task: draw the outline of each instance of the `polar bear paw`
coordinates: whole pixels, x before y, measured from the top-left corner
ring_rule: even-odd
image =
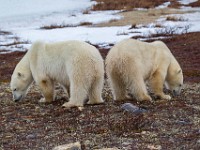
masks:
[[[167,100],[171,100],[171,96],[169,95],[164,95],[160,98]]]
[[[39,101],[39,103],[51,103],[53,101],[51,100],[46,100],[45,98],[41,98]]]
[[[61,106],[65,108],[79,107],[83,107],[83,104],[79,104],[79,105],[68,102],[65,103]]]
[[[104,103],[103,99],[98,99],[100,100],[90,100],[86,103],[90,105],[95,104],[100,104]]]
[[[161,94],[157,95],[157,97],[158,99],[171,100],[171,96],[170,95]]]
[[[143,102],[146,101],[152,102],[152,98],[148,95],[141,95],[143,96],[139,97],[139,101]]]

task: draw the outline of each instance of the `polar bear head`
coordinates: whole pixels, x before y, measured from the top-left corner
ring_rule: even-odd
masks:
[[[33,81],[33,79],[32,74],[27,64],[23,64],[26,62],[24,61],[20,61],[17,65],[12,75],[10,85],[12,92],[13,96],[13,100],[16,102],[24,98],[26,95],[28,88]]]
[[[174,95],[179,95],[181,91],[183,84],[183,77],[182,68],[181,70],[180,66],[177,61],[173,61],[175,62],[171,63],[168,69],[166,80],[166,87],[172,91]]]

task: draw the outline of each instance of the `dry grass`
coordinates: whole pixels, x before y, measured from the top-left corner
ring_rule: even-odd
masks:
[[[65,25],[51,24],[53,25],[48,25],[40,27],[40,29],[51,30],[51,29],[64,28],[71,27],[75,27],[75,25]]]
[[[93,24],[90,22],[82,22],[78,25],[81,26],[89,26]]]
[[[6,31],[2,31],[0,28],[0,35],[9,35],[13,33]]]
[[[166,20],[169,21],[186,21],[188,20],[183,17],[169,16],[167,16]]]
[[[61,25],[55,24],[43,26],[39,28],[42,29],[49,30],[53,29],[64,28],[71,27],[84,26],[88,26],[93,24],[90,22],[82,22],[78,24],[73,25],[75,24],[73,24],[69,25],[71,24],[63,25],[65,24]]]
[[[162,28],[164,26],[162,24],[156,23],[155,26],[155,28]]]
[[[177,2],[177,0],[145,0],[95,0],[97,3],[93,8],[92,10],[96,11],[97,10],[121,10],[128,11],[133,9],[134,8],[153,8],[158,6],[166,2],[170,2],[171,4],[170,3],[169,7],[174,8],[179,8],[181,6],[179,2]],[[197,2],[192,5],[196,6],[196,7],[200,5],[199,2]]]
[[[10,46],[22,44],[28,44],[30,42],[26,41],[13,41],[15,42],[4,44],[0,44],[0,46]]]
[[[194,7],[200,7],[200,0],[197,1],[193,3],[189,4],[189,6]]]
[[[155,30],[156,32],[152,34],[150,34],[150,38],[153,37],[166,37],[170,38],[177,35],[178,34],[184,34],[188,33],[188,28],[189,30],[190,26],[178,27],[174,26],[176,27],[163,27],[162,25],[156,24],[158,25],[154,26],[158,28]]]
[[[92,10],[122,10],[132,10],[134,8],[153,8],[164,3],[165,2],[167,1],[165,0],[156,0],[152,1],[146,0],[139,1],[141,0],[94,0],[98,3],[95,5],[94,6]]]

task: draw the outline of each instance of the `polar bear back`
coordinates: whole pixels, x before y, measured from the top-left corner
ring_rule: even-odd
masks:
[[[60,59],[64,58],[65,60],[69,60],[77,56],[88,56],[93,57],[97,59],[97,58],[101,60],[102,59],[97,50],[94,46],[91,45],[84,42],[78,41],[68,41],[52,43],[44,43],[40,41],[36,41],[32,46],[30,50],[32,52],[29,52],[35,55],[36,53],[41,55],[45,55],[46,58],[48,55],[48,59],[52,59],[53,60],[57,58],[58,56]]]
[[[172,57],[173,57],[170,51],[164,43],[160,41],[156,41],[151,43],[143,42],[137,40],[131,39],[126,39],[118,43],[110,50],[107,58],[106,59],[108,64],[113,64],[118,65],[117,67],[122,73],[124,72],[128,72],[130,71],[125,69],[130,68],[128,69],[132,68],[135,70],[140,71],[139,75],[143,75],[145,79],[149,77],[158,67],[158,65],[163,63],[167,65],[169,65]],[[109,67],[114,67],[113,65],[109,65],[108,67],[109,71],[113,69]],[[126,65],[131,65],[128,67],[123,67]]]
[[[40,74],[41,77],[43,72],[45,77],[46,74],[47,75],[51,78],[61,83],[66,82],[66,85],[69,81],[70,72],[71,74],[76,69],[89,76],[90,76],[90,71],[92,75],[95,68],[103,68],[103,60],[100,54],[97,49],[93,46],[84,42],[78,41],[69,41],[53,43],[49,44],[39,41],[33,44],[31,48],[28,52],[30,63],[31,71],[34,77],[36,77]],[[88,67],[89,66],[92,68],[89,72]]]
[[[151,59],[154,58],[155,60],[155,56],[159,55],[159,58],[161,55],[159,54],[163,53],[167,53],[167,55],[171,55],[171,53],[170,51],[164,43],[160,41],[156,41],[151,43],[143,42],[137,40],[131,39],[126,39],[118,43],[111,49],[110,53],[112,53],[112,51],[118,55],[134,55],[134,58],[137,60]]]

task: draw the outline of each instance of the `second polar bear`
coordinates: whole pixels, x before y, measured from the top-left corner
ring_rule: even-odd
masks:
[[[53,43],[49,44],[39,41],[34,43],[31,48],[17,65],[13,73],[11,80],[11,88],[13,95],[14,100],[17,101],[21,100],[26,94],[28,88],[33,81],[34,80],[41,90],[44,98],[39,101],[44,102],[50,102],[54,100],[54,83],[57,82],[61,84],[66,90],[64,91],[70,91],[70,96],[69,101],[62,106],[68,107],[83,106],[85,98],[89,97],[88,103],[91,104],[103,103],[103,98],[102,100],[101,94],[103,86],[104,74],[104,67],[103,60],[98,50],[93,46],[84,42],[76,41],[69,41]]]
[[[182,70],[179,64],[168,48],[164,43],[160,41],[156,41],[151,43],[143,42],[137,40],[131,39],[126,39],[116,44],[109,52],[106,58],[106,72],[108,76],[109,82],[111,86],[114,97],[114,99],[120,100],[122,99],[126,99],[127,89],[140,101],[147,100],[151,101],[153,99],[149,95],[146,87],[145,82],[148,81],[150,86],[153,91],[155,95],[161,99],[165,99],[170,100],[172,96],[164,94],[163,89],[164,83],[171,90],[176,94],[180,93],[183,82],[183,77]]]

